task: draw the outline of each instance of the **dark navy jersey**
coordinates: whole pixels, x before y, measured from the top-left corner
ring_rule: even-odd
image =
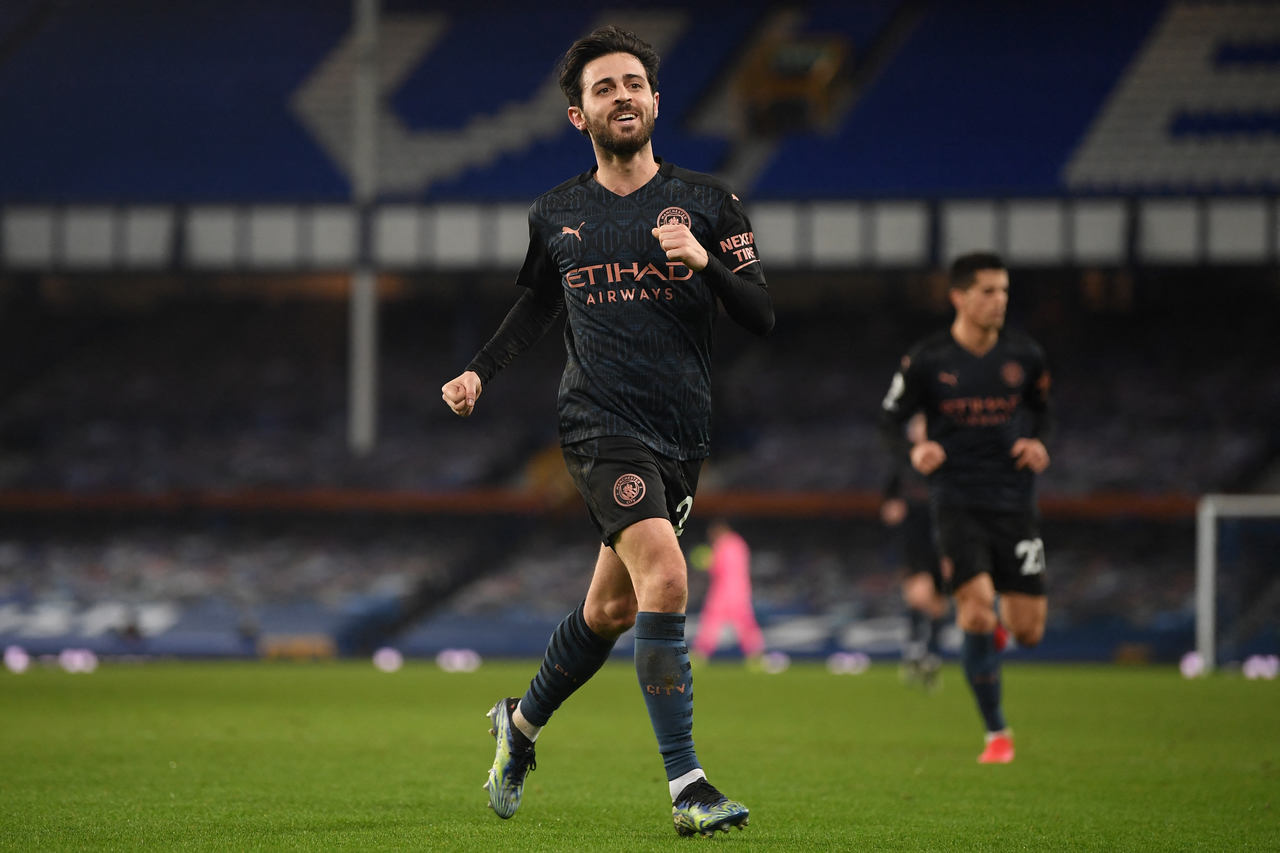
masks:
[[[741,279],[763,287],[764,276],[750,224],[738,198],[718,179],[661,162],[657,175],[634,193],[620,197],[599,184],[590,170],[540,196],[529,209],[530,246],[516,283],[554,299],[560,290],[566,309],[565,343],[567,358],[558,396],[561,443],[612,435],[634,437],[665,456],[684,460],[702,458],[709,454],[711,411],[711,349],[718,300],[705,275],[667,258],[651,229],[672,220],[685,223],[710,255]]]
[[[959,345],[947,329],[917,343],[905,357],[882,404],[881,431],[887,442],[901,453],[909,453],[910,445],[902,435],[904,422],[918,410],[926,414],[928,439],[939,442],[947,454],[944,463],[929,477],[930,497],[934,504],[1020,512],[1034,509],[1034,474],[1028,469],[1017,469],[1009,452],[1019,437],[1047,438],[1050,422],[1048,402],[1050,375],[1042,348],[1029,337],[1016,331],[1003,330],[992,350],[979,357]]]

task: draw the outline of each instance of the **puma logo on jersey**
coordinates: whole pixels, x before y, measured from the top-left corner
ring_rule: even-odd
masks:
[[[957,385],[958,381],[957,376],[953,373],[943,371],[938,374],[938,380],[942,383],[953,387]]]
[[[567,226],[562,226],[561,231],[561,235],[567,234],[571,234],[577,238],[582,243],[582,238],[580,232],[586,221],[582,221],[576,228],[571,228]]]

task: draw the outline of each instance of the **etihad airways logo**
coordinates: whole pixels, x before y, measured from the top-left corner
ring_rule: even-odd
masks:
[[[565,284],[570,288],[596,287],[629,283],[640,286],[625,288],[612,288],[602,291],[588,291],[585,304],[592,305],[607,303],[654,300],[671,301],[675,295],[674,288],[667,286],[659,286],[658,282],[664,283],[689,280],[694,273],[681,262],[668,262],[661,268],[651,263],[641,266],[637,261],[629,264],[614,262],[587,266],[574,269],[565,274]]]
[[[943,400],[939,402],[939,411],[953,422],[966,426],[994,426],[1008,423],[1017,409],[1021,399],[1017,393],[1001,397],[968,397]]]
[[[618,262],[582,266],[565,273],[565,283],[571,288],[621,283],[625,281],[640,282],[647,278],[655,279],[663,282],[689,280],[694,273],[681,262],[668,262],[664,264],[665,271],[649,262],[642,268],[638,262],[627,264]]]

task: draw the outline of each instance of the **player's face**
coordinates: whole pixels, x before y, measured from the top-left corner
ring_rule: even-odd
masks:
[[[583,107],[569,107],[570,120],[581,130],[585,129],[595,144],[605,151],[618,156],[630,156],[642,150],[650,142],[658,109],[658,95],[651,90],[644,68],[639,59],[629,53],[613,53],[598,58],[585,65],[583,72]]]
[[[974,282],[968,289],[963,291],[956,308],[964,320],[979,328],[986,330],[1000,330],[1004,325],[1009,293],[1009,280],[1007,270],[978,270]]]

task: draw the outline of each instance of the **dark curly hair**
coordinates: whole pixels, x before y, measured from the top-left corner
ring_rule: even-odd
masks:
[[[614,53],[627,53],[636,57],[644,68],[651,91],[658,92],[658,72],[660,57],[653,47],[634,33],[609,24],[574,42],[561,59],[559,65],[559,83],[571,106],[581,108],[583,104],[582,74],[586,65],[599,57]]]

